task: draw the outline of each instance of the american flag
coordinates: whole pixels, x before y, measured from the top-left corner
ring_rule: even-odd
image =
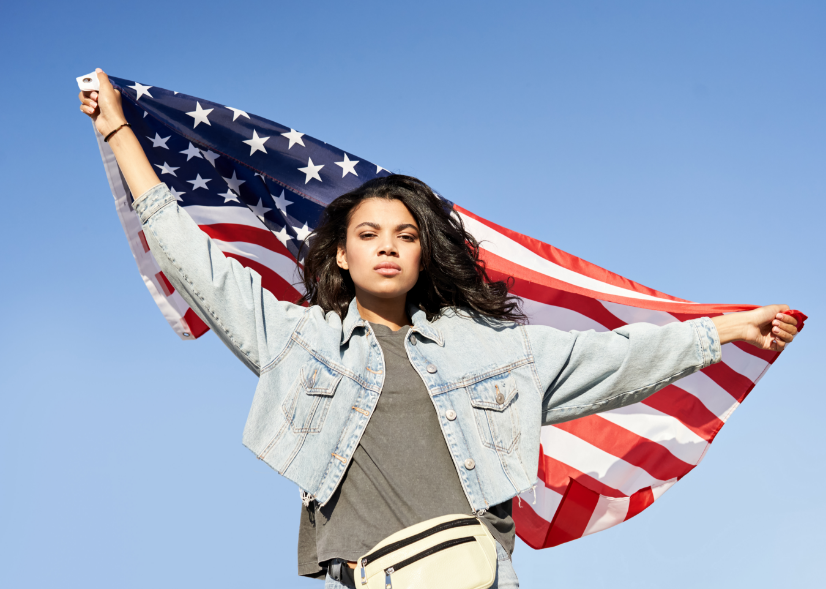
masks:
[[[336,197],[389,170],[293,129],[235,108],[137,82],[109,78],[122,92],[125,115],[161,180],[167,183],[182,207],[225,254],[260,273],[263,285],[279,299],[296,301],[301,294],[295,267],[299,245],[311,232],[324,207]],[[613,526],[639,514],[700,463],[719,430],[779,355],[739,343],[723,345],[723,361],[677,382],[638,404],[557,425],[542,427],[537,486],[513,501],[517,534],[534,549],[552,547]],[[482,256],[492,280],[514,278],[513,293],[521,297],[530,322],[567,330],[612,330],[632,322],[666,323],[754,308],[750,306],[697,304],[645,287],[540,241],[495,224],[445,199],[481,244]],[[130,206],[132,197],[108,146],[98,134],[99,147],[119,215],[144,282],[170,325],[182,339],[196,339],[209,330],[161,273],[147,245],[138,219]]]

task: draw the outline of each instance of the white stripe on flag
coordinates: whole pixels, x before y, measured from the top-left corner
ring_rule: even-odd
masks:
[[[246,207],[237,207],[233,206],[223,207],[219,207],[194,205],[181,207],[199,225],[228,224],[245,225],[262,229],[267,229],[260,219]]]
[[[739,404],[729,393],[703,372],[696,372],[677,381],[672,385],[695,396],[708,409],[724,422]]]
[[[702,457],[709,443],[688,428],[677,419],[641,403],[637,403],[628,406],[601,413],[601,417],[635,434],[659,444],[680,460],[692,465],[698,464]]]
[[[654,501],[658,500],[661,496],[677,482],[677,479],[672,479],[667,481],[662,485],[656,487],[652,487],[652,493]]]
[[[294,260],[283,255],[253,243],[245,242],[229,242],[213,239],[213,243],[224,253],[231,253],[239,255],[262,264],[278,274],[300,292],[304,292]]]
[[[558,265],[542,257],[525,247],[484,224],[458,212],[466,228],[480,243],[481,248],[521,266],[575,286],[602,293],[632,298],[679,304],[683,303],[648,295],[602,282]]]
[[[679,321],[676,317],[667,312],[629,306],[607,301],[599,300],[600,303],[610,312],[626,324],[642,322],[649,323],[660,326]]]
[[[586,331],[592,329],[599,332],[609,331],[608,329],[597,322],[575,311],[569,309],[546,304],[522,297],[523,305],[523,310],[528,317],[530,324],[550,326],[563,331]]]
[[[541,479],[537,479],[535,490],[536,495],[531,491],[527,491],[519,495],[520,499],[529,503],[536,514],[547,521],[551,522],[562,500],[563,495],[551,489],[546,487]]]
[[[616,498],[611,498],[600,495],[588,524],[583,532],[583,536],[602,531],[623,522],[627,515],[630,504],[630,497]]]
[[[638,490],[650,486],[662,485],[664,481],[655,478],[644,470],[629,463],[588,443],[576,436],[552,426],[544,426],[541,431],[541,440],[545,454],[572,467],[577,470],[594,478],[606,485],[627,495],[631,495]]]
[[[771,364],[742,350],[733,344],[729,343],[722,346],[723,358],[723,362],[735,371],[745,376],[756,383]]]

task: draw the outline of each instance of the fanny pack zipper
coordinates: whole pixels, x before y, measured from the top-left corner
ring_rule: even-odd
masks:
[[[410,537],[393,543],[381,548],[362,558],[360,562],[362,583],[363,585],[366,581],[366,573],[365,568],[372,562],[391,553],[437,533],[450,529],[458,527],[477,525],[484,525],[480,520],[474,517],[465,518],[442,523],[421,532]],[[443,543],[436,546],[441,546],[447,543]],[[416,555],[413,558],[420,556]],[[461,539],[467,541],[467,539]]]
[[[385,589],[392,589],[391,574],[398,571],[407,566],[419,560],[449,548],[466,543],[476,541],[476,537],[468,536],[449,540],[436,545],[426,550],[412,556],[396,564],[385,569]]]

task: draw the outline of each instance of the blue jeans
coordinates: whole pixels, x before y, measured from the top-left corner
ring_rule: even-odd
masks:
[[[509,555],[505,549],[496,541],[497,557],[497,569],[496,578],[490,589],[518,589],[519,583]],[[325,582],[325,589],[347,589],[347,586],[331,578],[328,573]]]

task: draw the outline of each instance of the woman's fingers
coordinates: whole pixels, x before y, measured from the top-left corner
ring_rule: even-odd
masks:
[[[780,322],[773,322],[772,329],[773,332],[779,330],[795,335],[798,333],[798,328],[792,325]]]
[[[80,110],[85,114],[92,116],[98,107],[97,99],[98,97],[98,92],[94,91],[80,91],[78,97],[81,103]]]
[[[772,334],[775,339],[781,340],[785,342],[790,342],[795,338],[795,334],[786,331],[776,327],[772,329]]]
[[[783,314],[778,314],[776,319],[772,320],[772,332],[775,333],[781,330],[785,333],[788,333],[794,336],[798,333],[797,320],[791,316]]]
[[[788,315],[781,313],[777,313],[776,320],[792,325],[797,326],[798,322],[796,318],[790,315]]]

